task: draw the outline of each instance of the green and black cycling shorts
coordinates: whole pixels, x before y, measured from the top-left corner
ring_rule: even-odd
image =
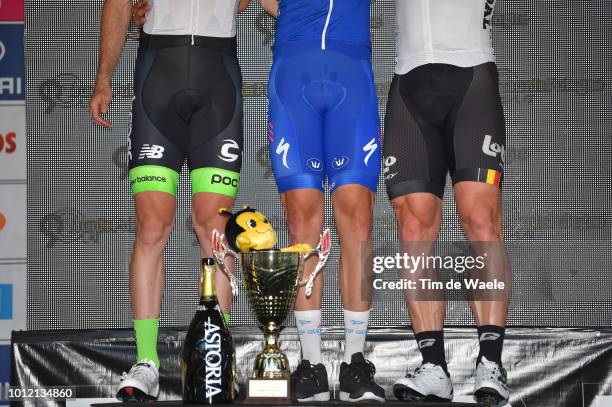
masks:
[[[135,70],[129,153],[129,176],[133,194],[145,191],[161,191],[176,195],[179,176],[185,157],[190,171],[192,193],[209,192],[235,197],[240,179],[243,143],[241,74],[236,55],[236,39],[142,34]]]

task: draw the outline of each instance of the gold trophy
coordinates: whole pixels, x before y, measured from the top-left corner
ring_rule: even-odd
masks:
[[[296,299],[298,287],[306,285],[306,295],[310,296],[315,278],[326,262],[331,247],[329,230],[324,231],[316,248],[307,252],[282,250],[258,250],[238,253],[227,247],[222,234],[214,229],[212,239],[213,255],[219,267],[230,279],[233,293],[236,294],[237,288],[235,277],[225,266],[224,259],[228,254],[239,259],[242,277],[250,304],[259,322],[263,327],[265,339],[263,350],[256,357],[252,374],[247,383],[247,402],[284,403],[290,400],[289,378],[290,374],[288,360],[278,347],[278,337],[283,324]],[[313,272],[306,279],[302,278],[304,261],[312,255],[317,255],[319,260]],[[308,245],[297,245],[297,247],[305,247]]]

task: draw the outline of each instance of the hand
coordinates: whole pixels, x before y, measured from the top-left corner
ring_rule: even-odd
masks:
[[[139,0],[136,5],[133,6],[132,10],[133,20],[136,26],[140,28],[145,24],[146,20],[146,14],[151,10],[151,6],[148,0]]]
[[[98,124],[108,128],[112,128],[112,124],[108,121],[103,119],[101,116],[107,114],[112,97],[112,93],[110,84],[102,84],[100,85],[96,84],[89,103],[89,108],[92,118],[92,120]]]

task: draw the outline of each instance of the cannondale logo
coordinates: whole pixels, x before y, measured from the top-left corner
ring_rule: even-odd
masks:
[[[224,161],[229,162],[233,162],[237,160],[239,156],[239,152],[240,148],[238,144],[235,140],[231,139],[225,139],[222,147],[221,148],[220,155],[218,155],[218,158]],[[237,152],[233,152],[230,150],[238,150]]]
[[[373,153],[377,150],[378,146],[374,137],[363,147],[363,151],[367,153],[364,159],[364,162],[367,166],[369,160]]]
[[[434,339],[423,339],[418,342],[419,349],[421,349],[433,346],[435,344],[436,340]]]
[[[6,49],[4,44],[1,40],[0,43],[0,60],[1,62],[4,57],[6,52]]]
[[[151,159],[159,159],[163,157],[163,153],[165,150],[164,146],[145,144],[143,144],[138,159],[142,159],[146,158]]]
[[[290,168],[287,163],[287,157],[290,146],[290,144],[286,142],[285,141],[282,137],[276,149],[276,154],[281,155],[282,155],[282,163],[284,167],[288,169]]]
[[[485,332],[480,335],[479,341],[494,341],[500,338],[500,334],[492,332]]]

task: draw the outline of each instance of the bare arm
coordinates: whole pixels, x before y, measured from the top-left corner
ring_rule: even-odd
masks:
[[[239,11],[241,12],[245,10],[248,6],[250,4],[251,0],[240,0],[239,7]]]
[[[112,127],[109,122],[101,118],[101,114],[107,113],[111,98],[111,89],[110,84],[112,75],[114,71],[123,47],[126,37],[130,19],[132,5],[130,0],[105,0],[102,10],[102,14],[100,28],[100,38],[98,68],[94,90],[90,103],[90,110],[94,121],[106,127]]]
[[[279,13],[279,9],[278,0],[260,0],[260,3],[264,10],[273,17],[278,17]]]

